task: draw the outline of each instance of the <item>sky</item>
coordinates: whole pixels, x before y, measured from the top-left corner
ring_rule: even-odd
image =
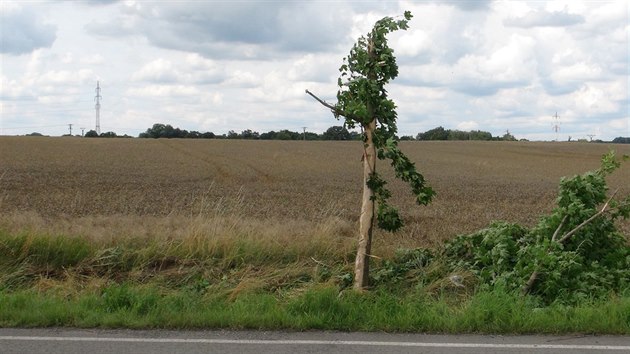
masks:
[[[305,94],[306,88],[332,104],[336,100],[338,69],[358,38],[370,31],[375,21],[385,16],[399,17],[408,9],[414,16],[407,31],[394,32],[388,36],[399,66],[399,76],[386,87],[397,106],[399,135],[413,135],[440,126],[449,129],[489,131],[497,137],[508,131],[518,139],[541,140],[596,139],[611,140],[619,136],[630,136],[629,60],[630,10],[628,1],[481,1],[323,1],[261,1],[247,0],[223,1],[126,1],[104,0],[64,1],[26,1],[0,0],[0,135],[20,135],[37,132],[47,135],[68,134],[71,123],[74,135],[95,128],[95,88],[98,80],[101,90],[100,129],[135,136],[158,122],[183,129],[220,134],[248,129],[260,132],[285,129],[321,133],[331,126],[341,125],[327,109]]]

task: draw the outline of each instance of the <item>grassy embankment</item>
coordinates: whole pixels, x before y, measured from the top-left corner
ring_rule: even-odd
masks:
[[[500,291],[476,292],[470,288],[461,289],[451,285],[439,265],[433,265],[422,274],[408,274],[404,280],[377,282],[372,291],[361,295],[346,288],[351,271],[352,241],[339,242],[337,235],[347,226],[326,223],[313,234],[296,231],[298,225],[286,225],[284,238],[269,234],[261,237],[252,226],[230,218],[223,220],[195,220],[179,237],[116,237],[105,241],[76,236],[49,235],[24,231],[17,234],[1,233],[0,241],[0,326],[50,326],[164,328],[227,327],[232,328],[374,330],[399,331],[521,333],[534,332],[564,333],[573,332],[630,334],[630,296],[612,297],[603,301],[587,301],[571,306],[556,304],[544,307],[534,299]],[[373,273],[378,274],[379,268],[377,263]]]
[[[40,326],[193,328],[200,327],[265,328],[514,333],[519,332],[572,332],[630,334],[630,294],[620,294],[598,301],[586,299],[576,305],[543,305],[533,298],[496,291],[475,290],[474,278],[465,276],[466,287],[460,289],[447,280],[450,274],[437,261],[428,267],[396,277],[379,277],[386,261],[394,262],[397,248],[438,247],[441,241],[486,225],[490,220],[501,219],[529,224],[552,206],[559,170],[572,174],[594,168],[607,147],[584,144],[420,144],[403,146],[428,172],[428,177],[439,193],[437,201],[427,208],[417,208],[402,198],[407,227],[397,234],[379,233],[375,234],[374,289],[362,295],[349,290],[355,239],[354,214],[360,163],[354,146],[270,142],[250,151],[252,142],[123,141],[119,142],[55,139],[31,141],[1,140],[0,223],[0,326]],[[625,169],[612,185],[628,189]],[[394,187],[395,195],[407,193]],[[224,156],[233,156],[232,165]]]

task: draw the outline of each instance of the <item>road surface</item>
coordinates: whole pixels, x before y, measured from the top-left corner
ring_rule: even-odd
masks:
[[[227,331],[216,330],[202,331],[68,329],[57,328],[49,329],[22,329],[0,328],[0,354],[22,353],[37,354],[42,353],[87,354],[114,353],[118,354],[141,353],[163,354],[180,353],[273,354],[304,353],[359,353],[363,354],[390,353],[474,353],[546,353],[562,353],[571,354],[594,353],[610,354],[615,353],[630,353],[630,336],[509,336],[487,335],[443,335],[333,332]]]

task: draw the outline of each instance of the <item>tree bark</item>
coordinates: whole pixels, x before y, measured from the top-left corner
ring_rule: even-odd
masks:
[[[364,143],[363,166],[363,189],[362,204],[359,224],[359,239],[355,264],[355,275],[354,288],[360,291],[365,290],[369,285],[369,265],[371,249],[372,235],[374,221],[375,209],[374,192],[367,185],[368,180],[375,171],[376,155],[376,150],[373,141],[373,133],[376,127],[376,121],[372,120],[371,122],[364,126],[364,132],[366,136],[366,140]]]

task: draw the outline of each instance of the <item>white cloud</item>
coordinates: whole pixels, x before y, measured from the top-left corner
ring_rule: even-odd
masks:
[[[440,125],[452,129],[479,129],[502,135],[508,128],[515,136],[555,140],[552,115],[557,111],[561,117],[563,133],[582,134],[599,129],[600,138],[611,139],[622,134],[628,118],[628,1],[508,1],[458,2],[448,1],[350,2],[201,2],[197,1],[153,2],[139,1],[93,2],[1,2],[3,14],[16,14],[12,27],[30,35],[2,54],[0,101],[4,113],[0,128],[38,125],[37,112],[46,112],[47,125],[75,123],[88,127],[93,126],[95,83],[100,79],[102,91],[101,125],[122,134],[136,135],[155,122],[169,123],[190,130],[210,130],[216,133],[244,130],[297,129],[302,126],[322,131],[337,123],[329,112],[303,93],[306,88],[334,103],[339,66],[358,36],[366,34],[374,22],[384,16],[399,16],[407,9],[414,14],[409,30],[391,33],[389,43],[397,55],[400,75],[387,88],[398,107],[400,135],[413,135]],[[42,133],[61,134],[68,131],[63,128]]]
[[[50,24],[39,16],[34,11],[29,8],[23,8],[16,2],[2,2],[0,5],[0,20],[2,28],[0,32],[0,53],[6,54],[19,55],[30,53],[36,49],[50,47],[54,42],[56,38],[56,26]]]
[[[614,119],[608,122],[608,126],[612,129],[618,130],[620,135],[623,134],[628,134],[623,131],[628,131],[630,124],[630,118],[622,118],[618,119]]]
[[[23,99],[28,98],[33,99],[34,97],[30,91],[26,86],[19,83],[14,79],[10,79],[3,74],[5,73],[0,73],[0,99],[10,101],[21,98]],[[1,100],[0,103],[4,103]],[[7,106],[5,103],[3,106]]]
[[[305,98],[305,88],[303,84],[288,81],[284,74],[277,71],[272,71],[264,76],[262,85],[256,88],[248,89],[248,91],[253,99],[266,103],[283,103],[285,104],[290,100]],[[280,107],[286,107],[284,104]]]
[[[398,40],[396,47],[401,49],[395,52],[397,55],[415,57],[431,50],[431,48],[435,45],[431,39],[429,34],[421,30],[412,30],[402,35]]]
[[[487,55],[467,55],[460,60],[455,67],[457,72],[464,76],[474,80],[485,81],[496,83],[509,83],[527,81],[534,75],[535,65],[532,59],[533,57],[532,52],[535,42],[532,38],[516,34],[514,34],[510,37],[509,42]]]
[[[334,50],[349,28],[342,25],[347,7],[344,3],[334,3],[335,11],[331,11],[330,4],[322,2],[259,2],[255,1],[235,2],[217,2],[179,1],[177,2],[139,2],[127,3],[124,11],[114,19],[92,23],[87,26],[89,32],[103,36],[117,37],[123,35],[144,37],[153,45],[158,47],[186,51],[195,51],[206,57],[221,58],[242,58],[261,59],[279,56],[281,52],[322,52]]]
[[[187,54],[184,59],[175,64],[171,61],[163,58],[156,59],[146,64],[131,76],[132,80],[137,81],[142,81],[161,84],[177,83],[198,84],[220,83],[224,78],[223,71],[217,64],[210,60],[203,58],[197,54]]]
[[[583,82],[589,80],[597,80],[598,78],[602,78],[603,71],[600,65],[581,62],[570,65],[560,66],[552,72],[550,78],[557,83],[564,83]]]
[[[507,26],[521,27],[525,28],[534,27],[564,27],[579,24],[584,22],[584,19],[581,15],[568,12],[568,7],[566,7],[561,11],[555,11],[551,12],[543,11],[533,11],[519,17],[506,18],[503,23]]]
[[[197,96],[201,93],[198,89],[192,86],[178,85],[149,85],[135,88],[130,88],[127,92],[127,94],[132,96],[157,97],[172,97],[193,96]]]
[[[457,129],[464,131],[467,131],[476,130],[479,128],[479,124],[475,121],[464,121],[457,124]]]
[[[575,107],[582,115],[591,116],[603,113],[611,113],[617,111],[619,107],[611,98],[607,92],[593,84],[585,84],[577,91],[571,95],[574,100]]]
[[[334,77],[337,73],[336,69],[340,66],[339,60],[335,58],[334,60],[326,56],[321,55],[307,54],[294,61],[287,73],[287,78],[293,81],[305,81],[328,82],[337,78]]]
[[[176,82],[178,75],[174,72],[172,63],[170,61],[160,58],[148,63],[144,66],[138,71],[133,74],[131,78],[136,81],[144,81],[160,83],[167,83]]]
[[[103,56],[99,54],[92,54],[94,55],[81,56],[80,61],[82,64],[87,65],[100,65],[105,63],[105,60]]]
[[[60,70],[62,71],[49,71],[45,72],[39,76],[37,80],[37,84],[42,85],[76,85],[84,83],[91,81],[94,77],[94,73],[89,69],[80,69],[76,71]]]
[[[236,70],[230,74],[228,74],[228,78],[225,82],[226,86],[232,86],[244,88],[251,88],[256,87],[260,84],[262,80],[257,76],[251,72],[239,70]]]

